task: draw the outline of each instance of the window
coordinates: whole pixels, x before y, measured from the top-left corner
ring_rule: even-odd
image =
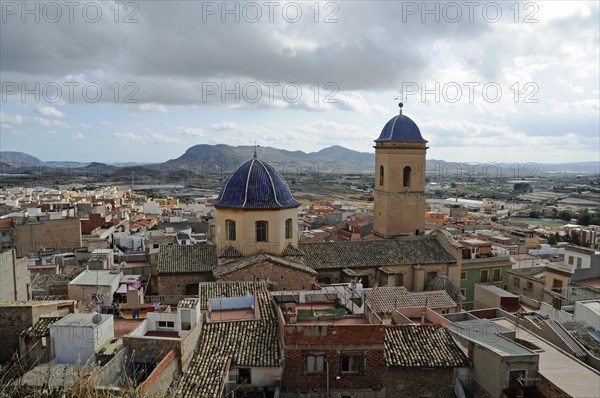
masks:
[[[411,167],[407,166],[403,168],[403,187],[410,187],[411,185],[411,175],[412,171]]]
[[[242,383],[251,384],[251,369],[249,368],[238,368],[238,384],[244,384]]]
[[[461,272],[460,276],[460,280],[466,280],[467,278],[466,272]]]
[[[484,283],[487,282],[488,282],[488,270],[481,270],[480,275],[480,282]]]
[[[515,371],[510,371],[509,376],[509,387],[515,387],[524,386],[526,375],[526,371],[524,370],[517,370]]]
[[[573,265],[574,263],[574,258],[573,256],[569,256],[568,259],[568,263],[569,265]]]
[[[232,220],[226,220],[226,228],[227,240],[235,241],[236,239],[236,222]]]
[[[306,371],[309,373],[320,373],[324,372],[324,367],[325,357],[322,355],[308,355],[306,358]]]
[[[533,288],[533,283],[529,281],[527,281],[527,289],[532,290]]]
[[[515,277],[513,280],[513,286],[518,288],[519,286],[520,288],[520,279]]]
[[[161,328],[174,328],[174,322],[172,321],[158,321],[158,327]]]
[[[285,239],[292,239],[293,232],[292,227],[293,229],[293,220],[290,218],[285,221]]]
[[[466,289],[464,288],[459,290],[461,291],[460,292],[462,296],[466,297]]]
[[[384,181],[384,168],[381,164],[380,169],[380,177],[379,184],[380,186],[383,185]]]
[[[436,271],[431,271],[433,272],[428,272],[426,276],[426,284],[427,284],[432,281],[432,280],[438,276],[438,272]]]
[[[552,287],[552,289],[551,290],[558,293],[561,293],[563,284],[562,280],[557,279],[553,278]]]
[[[341,373],[358,373],[360,368],[361,357],[357,355],[340,355]]]
[[[500,281],[501,279],[501,270],[499,269],[494,269],[493,272],[493,281]]]
[[[256,221],[255,226],[256,224],[256,242],[266,242],[268,241],[267,236],[268,238],[268,222],[266,221]]]
[[[582,264],[582,258],[577,258],[577,268],[581,268]]]

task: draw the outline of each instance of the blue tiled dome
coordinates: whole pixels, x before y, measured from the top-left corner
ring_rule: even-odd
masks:
[[[396,115],[385,124],[378,139],[375,141],[393,141],[416,142],[426,142],[426,140],[422,137],[419,129],[415,122],[405,115]]]
[[[294,199],[288,185],[280,173],[268,164],[255,158],[242,165],[230,175],[226,179],[220,193],[218,198],[212,202],[214,207],[219,208],[262,209],[272,209],[297,207],[301,204]]]

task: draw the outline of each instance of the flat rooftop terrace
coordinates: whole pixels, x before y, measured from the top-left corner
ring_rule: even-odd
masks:
[[[510,339],[500,335],[511,330],[503,325],[497,324],[491,321],[484,319],[477,319],[475,320],[462,321],[444,325],[448,330],[453,333],[460,336],[465,339],[472,341],[504,357],[513,356],[531,356],[537,354]]]
[[[544,340],[522,328],[519,328],[517,334],[518,338],[534,344],[542,350],[535,351],[539,353],[539,373],[573,398],[591,398],[600,396],[600,373],[576,360],[572,357],[561,351]],[[505,318],[492,320],[495,324],[510,330],[517,330],[516,325]]]

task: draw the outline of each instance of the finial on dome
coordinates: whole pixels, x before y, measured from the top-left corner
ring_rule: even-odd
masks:
[[[401,102],[400,101],[398,105],[399,109],[399,115],[402,115],[402,111],[403,103]]]
[[[257,159],[257,147],[256,142],[255,140],[254,147],[253,159]]]

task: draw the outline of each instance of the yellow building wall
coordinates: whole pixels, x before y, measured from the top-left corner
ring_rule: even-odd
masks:
[[[423,234],[425,226],[426,194],[425,196],[426,148],[425,143],[376,143],[376,161],[374,199],[374,232],[384,237],[390,237]],[[403,170],[408,166],[412,169],[410,187],[403,187]],[[384,169],[383,185],[381,182],[380,169],[382,165]]]
[[[297,208],[289,208],[291,209],[259,210],[221,209],[215,209],[215,241],[219,250],[231,245],[246,256],[260,252],[264,252],[279,255],[290,243],[297,247],[298,241],[298,233]],[[268,221],[268,231],[267,242],[256,242],[255,222],[260,220]],[[227,240],[226,220],[232,220],[236,222],[236,241]],[[292,219],[292,234],[291,239],[285,239],[285,219]]]

